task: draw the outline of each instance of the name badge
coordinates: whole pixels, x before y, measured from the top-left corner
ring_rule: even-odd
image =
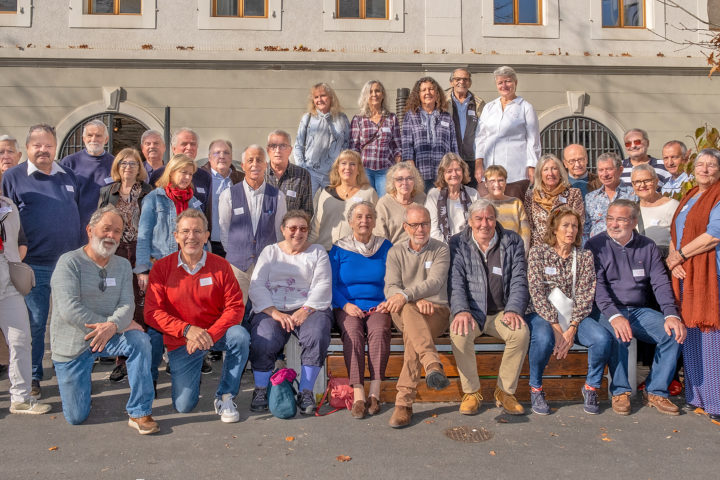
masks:
[[[116,286],[116,279],[112,277],[108,277],[105,279],[105,283],[106,287],[111,287]]]
[[[383,132],[387,133],[391,133],[391,131],[390,127],[384,127],[380,130]]]
[[[213,284],[213,282],[212,277],[208,277],[204,278],[201,278],[199,282],[200,286],[208,286]]]
[[[70,192],[74,192],[74,187],[71,185],[66,185],[66,190]]]
[[[202,203],[198,200],[195,200],[197,201],[193,202],[193,208],[198,209],[201,207]]]
[[[639,268],[641,269],[633,269],[632,272],[634,277],[643,277],[645,276],[645,272],[644,268]]]
[[[430,269],[432,264],[432,261],[426,261],[425,264],[425,269]]]
[[[559,202],[562,203],[567,203],[567,198],[563,197],[558,197]]]
[[[105,183],[108,184],[113,183],[113,181],[112,177],[106,177],[104,180]]]
[[[293,190],[287,190],[286,195],[293,198],[297,197],[297,193]]]
[[[206,192],[206,190],[202,187],[196,187],[196,191],[199,193],[201,193],[205,194]]]
[[[659,226],[660,224],[660,219],[654,218],[656,219],[652,219],[650,223],[651,226]]]
[[[351,198],[351,200],[353,203],[357,203],[363,201],[363,199],[362,198],[358,196],[355,196]]]
[[[237,207],[239,208],[234,208],[233,211],[234,215],[240,215],[244,214],[244,207]]]
[[[545,267],[545,274],[550,275],[557,275],[557,269],[554,267]]]
[[[449,127],[449,123],[446,121],[441,121],[441,126],[445,127]]]
[[[502,270],[500,267],[494,266],[492,269],[492,273],[496,275],[502,275]]]
[[[456,201],[454,205],[456,209],[461,209],[462,207],[462,203],[460,201]]]
[[[474,117],[476,116],[476,114],[475,110],[473,110],[469,109],[468,111],[468,115]]]
[[[5,207],[0,208],[0,215],[2,215],[10,213],[12,210],[12,208],[7,206]]]
[[[681,212],[685,212],[689,207],[690,206],[686,205],[681,209]]]

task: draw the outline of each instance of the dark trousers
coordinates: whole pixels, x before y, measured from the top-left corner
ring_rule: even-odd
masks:
[[[224,258],[226,257],[226,253],[223,247],[221,242],[216,241],[212,241],[210,242],[211,248],[211,252]]]
[[[507,183],[505,191],[505,195],[515,197],[523,201],[525,200],[525,195],[530,185],[530,180],[522,180],[517,182]]]
[[[362,385],[365,371],[365,344],[368,344],[368,366],[371,380],[383,380],[390,352],[391,329],[391,316],[386,313],[374,312],[367,316],[362,318],[351,316],[341,309],[335,309],[335,318],[342,336],[344,360],[348,371],[351,385]]]

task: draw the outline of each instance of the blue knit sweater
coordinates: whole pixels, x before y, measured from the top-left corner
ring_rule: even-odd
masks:
[[[368,257],[334,246],[330,250],[329,255],[332,271],[333,282],[332,289],[333,294],[332,303],[333,308],[341,308],[347,303],[351,303],[366,311],[384,301],[384,281],[387,252],[393,246],[389,240],[384,240],[379,250],[373,256]]]
[[[111,176],[111,172],[114,156],[109,153],[105,152],[100,156],[92,156],[85,149],[67,156],[58,163],[65,168],[72,170],[77,180],[79,197],[78,205],[82,229],[87,225],[92,214],[98,207],[99,194],[101,188],[114,182]],[[82,233],[85,239],[84,229]]]

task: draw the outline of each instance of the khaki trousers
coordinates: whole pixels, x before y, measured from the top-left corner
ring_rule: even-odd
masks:
[[[243,302],[247,307],[248,293],[251,276],[253,272],[254,264],[249,268],[247,272],[244,272],[233,265],[231,265],[234,274],[239,284],[243,297]]]
[[[512,330],[502,322],[504,311],[494,315],[487,315],[484,331],[479,330],[477,323],[475,329],[464,336],[450,333],[452,348],[461,381],[461,385],[464,393],[472,393],[480,390],[480,382],[478,374],[474,345],[474,340],[484,333],[503,341],[505,346],[498,374],[497,383],[498,387],[505,392],[511,394],[515,393],[520,373],[528,348],[530,340],[530,332],[526,324],[519,329]]]
[[[420,312],[414,302],[408,302],[399,313],[392,314],[393,322],[398,329],[403,333],[404,353],[404,363],[397,384],[396,405],[410,407],[415,400],[417,386],[421,377],[421,367],[426,368],[431,364],[440,361],[435,345],[434,340],[445,332],[449,325],[449,310],[447,306],[434,304],[434,312],[430,315],[425,315]]]

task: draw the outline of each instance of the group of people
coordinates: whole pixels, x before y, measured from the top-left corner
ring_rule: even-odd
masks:
[[[27,162],[21,164],[18,141],[0,136],[2,239],[0,261],[0,324],[10,349],[11,413],[43,414],[51,408],[40,402],[45,331],[52,291],[51,350],[65,417],[70,424],[82,423],[89,415],[92,365],[97,357],[116,357],[115,380],[127,376],[129,425],[144,435],[160,430],[150,414],[165,350],[172,381],[172,404],[178,412],[190,412],[198,403],[201,374],[212,369],[207,357],[222,358],[222,372],[215,396],[214,407],[222,422],[239,421],[235,399],[248,359],[253,372],[252,412],[267,411],[270,379],[291,335],[299,340],[301,369],[296,403],[301,414],[312,414],[316,407],[313,388],[324,364],[334,326],[341,333],[344,357],[354,397],[350,414],[356,419],[381,412],[380,388],[388,361],[392,326],[402,332],[404,356],[390,427],[408,426],[423,369],[427,387],[440,390],[449,386],[434,340],[449,331],[463,392],[460,413],[476,414],[483,400],[475,357],[475,339],[486,333],[505,343],[493,399],[508,414],[525,413],[515,394],[526,355],[530,363],[531,410],[538,414],[550,414],[542,384],[544,369],[553,355],[561,362],[576,343],[588,348],[588,375],[582,390],[585,412],[599,414],[598,393],[606,364],[611,375],[612,410],[629,415],[628,345],[634,337],[657,347],[643,393],[646,404],[672,416],[680,411],[668,398],[681,350],[684,358],[686,401],[720,419],[717,372],[720,367],[720,305],[718,287],[720,228],[720,151],[699,151],[691,175],[685,172],[688,150],[679,140],[665,143],[662,160],[648,156],[649,139],[642,129],[629,129],[624,138],[628,159],[609,152],[597,158],[597,174],[589,173],[587,152],[582,145],[567,145],[562,158],[540,152],[537,118],[531,105],[516,95],[517,76],[509,66],[494,72],[499,98],[487,104],[470,93],[470,73],[462,68],[452,72],[449,99],[432,77],[420,78],[411,92],[403,122],[385,108],[385,89],[379,81],[367,82],[359,98],[360,114],[348,122],[330,85],[313,86],[294,146],[287,131],[272,130],[265,146],[253,144],[243,150],[240,170],[233,165],[233,145],[222,138],[209,142],[207,163],[198,167],[199,135],[185,127],[174,133],[167,165],[162,133],[150,130],[141,135],[139,151],[127,147],[113,156],[106,152],[107,128],[96,120],[83,126],[84,150],[54,162],[58,139],[51,125],[32,125],[26,139]],[[23,301],[10,272],[21,259],[32,268],[36,282]],[[366,344],[370,386],[365,391]]]

